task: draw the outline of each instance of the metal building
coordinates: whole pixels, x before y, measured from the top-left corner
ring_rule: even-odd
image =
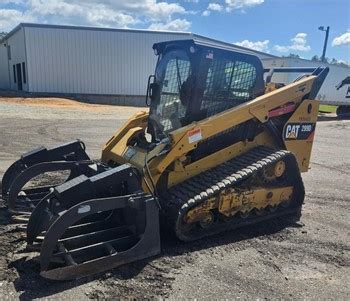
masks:
[[[152,45],[156,42],[169,40],[194,38],[231,47],[238,50],[253,53],[262,58],[270,58],[274,56],[215,40],[191,33],[125,29],[115,29],[35,24],[21,23],[0,41],[0,89],[20,90],[37,93],[70,95],[88,100],[125,104],[142,104],[145,93],[147,77],[154,71],[156,57],[152,50]]]

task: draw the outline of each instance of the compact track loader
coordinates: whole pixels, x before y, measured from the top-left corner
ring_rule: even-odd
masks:
[[[136,114],[104,144],[101,161],[92,161],[86,153],[84,144],[78,140],[52,149],[40,148],[24,155],[8,169],[2,180],[2,193],[14,218],[27,222],[27,237],[28,249],[40,251],[41,275],[49,279],[62,280],[78,278],[160,253],[160,227],[168,228],[179,240],[190,241],[239,227],[286,215],[292,215],[299,219],[304,198],[304,188],[300,172],[308,171],[319,105],[315,98],[328,72],[328,68],[288,68],[264,69],[260,60],[253,55],[193,40],[159,42],[152,47],[158,57],[155,74],[149,77],[146,100],[150,111]],[[28,183],[46,172],[69,171],[62,184],[28,188]],[[275,72],[288,72],[307,73],[288,85],[271,82]]]

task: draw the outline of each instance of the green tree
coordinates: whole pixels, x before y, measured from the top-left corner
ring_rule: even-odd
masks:
[[[300,58],[300,56],[296,54],[291,53],[286,57],[296,58]]]
[[[290,53],[290,54],[286,56],[281,56],[283,57],[296,58],[300,58],[300,56],[296,54]]]

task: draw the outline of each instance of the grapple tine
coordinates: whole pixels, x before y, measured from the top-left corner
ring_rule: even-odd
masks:
[[[27,237],[26,239],[28,244],[32,244],[40,233],[43,231],[47,230],[50,224],[54,218],[56,216],[49,210],[50,202],[49,204],[49,199],[52,194],[52,193],[45,198],[40,201],[33,211],[28,222],[27,227]]]
[[[21,159],[16,161],[5,171],[1,182],[2,188],[1,186],[2,192],[2,196],[4,200],[7,200],[8,196],[8,191],[11,185],[14,180],[25,168]]]
[[[4,174],[2,181],[2,197],[7,200],[8,192],[12,184],[19,175],[25,170],[30,167],[39,163],[57,161],[83,161],[90,160],[89,156],[85,153],[85,144],[79,140],[75,140],[51,149],[48,149],[44,147],[40,147],[33,150],[22,155],[20,159],[14,162],[7,170]]]
[[[24,186],[31,180],[35,177],[39,175],[43,174],[47,172],[60,171],[69,171],[75,175],[91,173],[93,170],[88,170],[88,166],[93,163],[90,161],[82,161],[78,162],[74,161],[54,161],[52,162],[47,162],[39,163],[29,167],[21,172],[13,181],[8,191],[7,203],[9,210],[13,213],[17,213],[16,207],[18,196]],[[24,190],[27,199],[31,200],[36,204],[35,200],[39,200],[50,192],[50,186]],[[33,209],[28,206],[28,210],[29,212]]]
[[[55,220],[46,233],[42,244],[40,253],[41,275],[46,278],[53,280],[69,280],[74,279],[104,271],[121,265],[160,254],[159,220],[158,216],[159,209],[154,198],[148,195],[131,195],[85,201],[71,208]],[[120,234],[116,230],[114,237],[112,232],[105,241],[102,235],[98,236],[102,238],[97,242],[89,243],[88,238],[85,243],[83,237],[79,239],[81,240],[81,246],[75,246],[74,249],[66,249],[65,243],[68,239],[60,240],[68,228],[87,216],[101,212],[116,210],[124,211],[130,209],[135,211],[139,215],[143,215],[144,224],[128,225],[129,227],[133,226],[130,235],[124,234],[119,238]],[[65,265],[57,266],[58,261],[56,257],[62,257],[66,263]],[[134,222],[139,223],[137,217]]]

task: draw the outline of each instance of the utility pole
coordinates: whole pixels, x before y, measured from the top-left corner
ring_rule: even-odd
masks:
[[[331,27],[327,26],[326,30],[324,26],[320,26],[318,29],[322,31],[325,31],[326,32],[324,44],[323,48],[323,52],[321,57],[321,61],[324,62],[325,62],[326,49],[327,47],[329,32],[330,28]]]

